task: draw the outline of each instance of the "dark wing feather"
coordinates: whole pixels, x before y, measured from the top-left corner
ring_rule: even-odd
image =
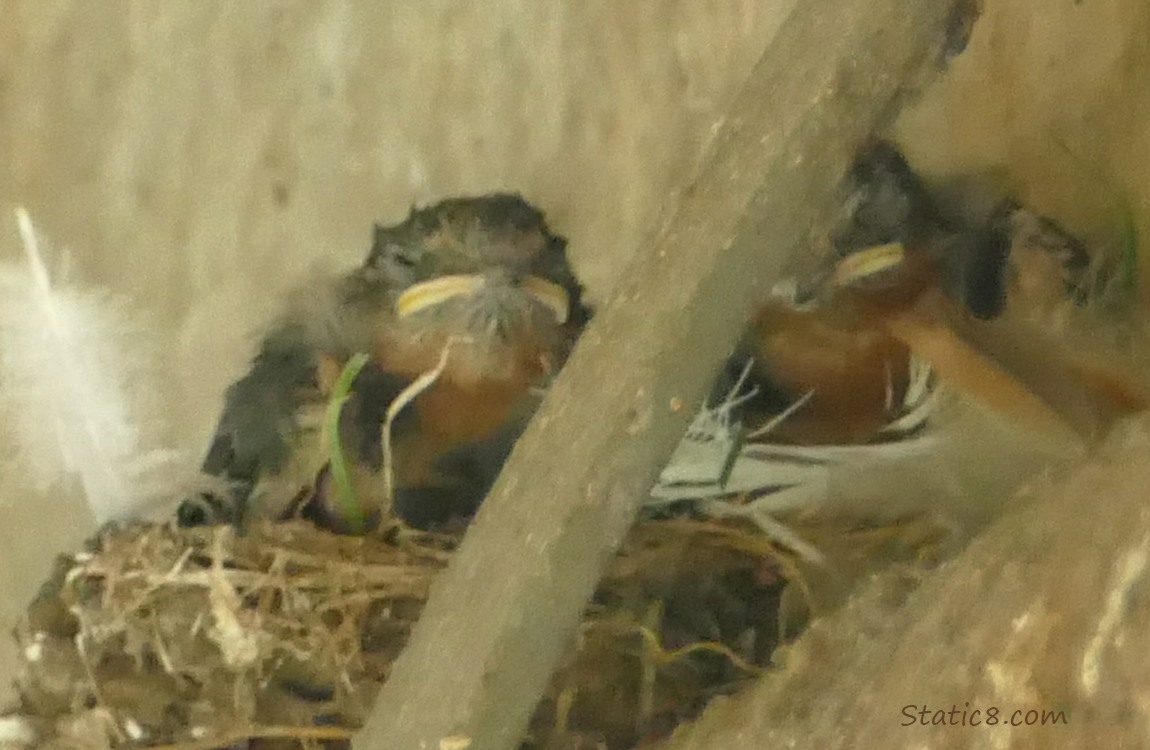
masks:
[[[182,524],[191,525],[220,521],[240,522],[246,511],[249,498],[261,476],[280,472],[290,460],[300,410],[319,397],[316,355],[299,326],[285,324],[265,338],[247,374],[229,387],[216,432],[202,465],[205,474],[226,480],[230,489],[227,496],[207,495],[185,503],[178,512]]]

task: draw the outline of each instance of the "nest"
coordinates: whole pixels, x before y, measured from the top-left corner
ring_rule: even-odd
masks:
[[[303,523],[261,525],[238,537],[230,527],[191,529],[140,525],[104,531],[90,551],[62,561],[56,576],[31,607],[19,634],[27,668],[20,682],[27,714],[56,718],[58,740],[65,746],[103,747],[134,743],[149,745],[186,742],[226,745],[248,735],[339,738],[347,732],[298,730],[292,727],[353,726],[371,703],[369,686],[383,680],[426,596],[432,577],[446,563],[450,540],[428,537],[394,543],[330,534]]]
[[[241,536],[228,526],[186,529],[161,524],[106,528],[86,552],[62,559],[17,631],[24,659],[21,714],[46,748],[172,747],[188,750],[248,743],[249,747],[344,745],[363,720],[419,615],[435,575],[445,566],[459,536],[399,530],[363,537],[339,536],[302,521],[256,525]],[[699,712],[712,696],[729,692],[768,669],[781,644],[800,630],[829,587],[750,523],[670,517],[638,523],[589,606],[577,640],[536,713],[524,748],[625,748],[662,735]],[[880,529],[845,529],[808,522],[802,531],[826,550],[839,539],[839,570],[865,571],[851,561],[919,558],[938,541],[937,531],[916,522]]]

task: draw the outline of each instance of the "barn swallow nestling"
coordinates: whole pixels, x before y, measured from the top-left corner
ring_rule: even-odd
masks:
[[[830,252],[813,268],[800,275],[783,298],[770,301],[758,311],[716,387],[712,398],[721,398],[738,379],[747,360],[752,362],[751,382],[756,394],[742,405],[744,422],[762,423],[810,393],[805,403],[771,430],[771,439],[808,444],[866,442],[897,415],[910,380],[910,348],[886,330],[883,312],[909,307],[925,289],[945,284],[949,297],[982,317],[994,316],[1001,308],[1007,247],[1001,235],[951,225],[934,207],[925,188],[898,151],[891,145],[880,141],[863,150],[843,182],[841,208],[829,236]]]
[[[283,517],[293,506],[341,531],[347,521],[335,506],[329,434],[322,427],[341,368],[357,353],[368,355],[338,416],[338,441],[349,465],[359,504],[376,515],[386,506],[382,431],[390,406],[409,384],[442,366],[433,382],[398,412],[390,426],[395,515],[414,526],[429,527],[475,511],[535,407],[538,389],[562,365],[589,314],[566,256],[566,241],[550,232],[541,213],[515,195],[499,194],[469,199],[452,199],[414,211],[399,225],[375,228],[372,248],[363,266],[314,290],[278,322],[262,342],[247,374],[229,388],[217,432],[202,466],[205,473],[226,479],[232,489],[225,497],[209,495],[184,503],[178,516],[186,524],[257,517]]]
[[[863,149],[845,181],[842,213],[830,235],[831,251],[823,264],[794,283],[786,299],[769,302],[758,313],[713,391],[714,401],[729,393],[749,359],[754,396],[743,401],[741,420],[750,425],[763,424],[804,398],[803,404],[771,428],[770,439],[805,444],[856,443],[882,439],[878,430],[898,418],[912,378],[912,354],[932,366],[936,374],[967,395],[1009,418],[1054,431],[1094,435],[1113,417],[1145,405],[1145,400],[1117,377],[1082,369],[1067,358],[1058,359],[1052,346],[1020,358],[1015,345],[993,346],[1010,332],[993,322],[1027,296],[1019,292],[1019,265],[1036,254],[1051,259],[1065,298],[1080,302],[1090,261],[1083,246],[1052,223],[1006,200],[980,222],[963,222],[940,210],[926,188],[894,146],[880,142]]]

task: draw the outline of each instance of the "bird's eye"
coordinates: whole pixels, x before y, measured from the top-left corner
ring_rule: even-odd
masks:
[[[391,256],[392,260],[404,268],[412,269],[417,266],[418,260],[415,253],[404,248],[398,247],[394,247]]]

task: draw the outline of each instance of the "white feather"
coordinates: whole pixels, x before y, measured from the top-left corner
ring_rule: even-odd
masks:
[[[1075,456],[1078,447],[1024,432],[947,389],[925,363],[912,358],[911,377],[900,412],[869,444],[804,446],[771,444],[766,433],[753,442],[740,443],[733,411],[744,400],[753,396],[741,378],[719,405],[701,409],[653,490],[646,506],[653,508],[691,500],[701,512],[713,517],[743,517],[757,524],[769,538],[815,564],[823,561],[822,554],[779,518],[811,513],[869,521],[892,520],[908,514],[926,514],[961,537],[972,532],[998,513],[1015,488],[1034,474]],[[760,432],[766,432],[805,403],[801,398]]]
[[[739,404],[755,396],[755,388],[743,388],[752,365],[751,361],[720,404],[700,410],[651,492],[648,507],[693,500],[702,511],[713,517],[746,517],[758,525],[770,538],[812,562],[823,562],[822,554],[774,516],[785,512],[813,510],[827,506],[838,474],[845,468],[882,473],[900,463],[922,459],[937,451],[936,435],[928,426],[938,409],[939,388],[928,366],[912,359],[911,376],[900,414],[878,434],[885,441],[862,445],[794,446],[762,442],[782,422],[805,405],[814,392],[809,392],[763,426],[746,436],[759,441],[740,443],[738,426],[733,416]],[[752,496],[750,502],[732,502],[738,496]]]
[[[813,392],[804,395],[763,426],[745,436],[758,441],[737,444],[739,426],[732,421],[735,408],[755,395],[755,388],[744,389],[751,362],[720,404],[701,409],[652,491],[651,505],[690,499],[709,499],[762,491],[772,497],[769,503],[771,511],[817,506],[825,496],[830,471],[839,465],[877,463],[925,455],[936,449],[933,433],[926,427],[938,410],[939,390],[928,365],[912,359],[909,383],[900,414],[878,433],[884,442],[861,445],[794,446],[762,442],[780,423],[805,406]]]
[[[142,394],[149,381],[148,357],[142,330],[135,323],[121,300],[106,292],[69,285],[66,279],[53,280],[41,251],[35,230],[25,209],[17,208],[16,218],[27,264],[0,264],[0,412],[17,448],[14,467],[41,492],[58,485],[78,481],[97,522],[133,517],[155,495],[157,476],[176,457],[170,452],[144,450],[139,402],[132,394]]]

